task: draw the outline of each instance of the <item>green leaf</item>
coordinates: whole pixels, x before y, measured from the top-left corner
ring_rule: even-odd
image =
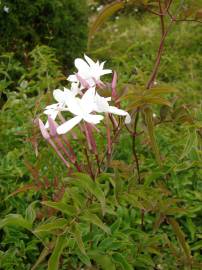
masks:
[[[36,215],[35,206],[37,202],[38,201],[35,201],[31,203],[26,210],[25,216],[27,221],[28,220],[31,224],[33,224],[34,220],[36,219]]]
[[[75,208],[62,202],[57,202],[45,201],[40,202],[42,203],[42,204],[55,209],[60,211],[68,216],[72,216],[76,214],[76,212]]]
[[[63,236],[58,236],[57,241],[56,239],[56,244],[51,256],[50,257],[48,263],[48,270],[55,270],[59,269],[59,260],[65,247],[67,244],[67,239]]]
[[[157,161],[159,164],[160,165],[162,164],[158,147],[155,137],[154,131],[153,114],[152,109],[147,107],[147,108],[144,109],[144,114],[147,127],[149,136],[150,138],[151,145]]]
[[[190,248],[187,242],[186,241],[185,236],[178,223],[175,219],[171,218],[167,218],[170,224],[171,225],[174,232],[182,248],[183,249],[186,256],[191,266],[191,253]]]
[[[37,227],[34,231],[34,233],[38,234],[39,233],[43,232],[50,233],[51,231],[64,228],[64,226],[68,224],[66,219],[62,218],[58,218],[58,219],[51,220],[51,221],[45,224],[42,224]]]
[[[126,259],[122,254],[118,253],[114,253],[113,256],[113,260],[121,266],[123,270],[132,270],[135,269],[131,266],[133,265],[130,265]]]
[[[82,188],[89,192],[96,197],[99,202],[100,202],[102,209],[103,215],[105,212],[105,197],[104,193],[97,182],[94,182],[88,175],[81,173],[75,173],[74,175],[76,178],[75,184],[80,186]]]
[[[112,233],[111,232],[110,228],[104,224],[100,218],[95,214],[89,213],[91,212],[86,211],[80,218],[99,227],[105,232],[108,234]]]
[[[146,104],[151,104],[164,105],[171,106],[170,102],[166,99],[161,97],[153,97],[152,95],[150,96],[146,96],[142,99],[145,105]]]
[[[40,255],[35,263],[32,267],[31,270],[33,270],[37,269],[37,268],[45,259],[51,252],[51,250],[52,250],[55,243],[54,241],[50,243],[49,242],[48,247],[44,247],[44,249],[42,250]]]
[[[0,220],[0,229],[6,226],[17,226],[22,227],[26,229],[31,230],[32,226],[32,223],[21,216],[22,215],[16,214],[10,214],[5,217],[5,218]]]
[[[128,245],[128,244],[129,243],[124,240],[119,241],[112,237],[107,237],[109,238],[104,238],[100,243],[98,249],[99,247],[99,250],[103,251],[114,250],[118,250]]]
[[[197,135],[196,130],[189,130],[188,132],[188,136],[187,140],[186,145],[182,154],[180,158],[181,161],[184,157],[185,157],[191,152],[192,148],[196,147],[197,143]]]
[[[134,109],[138,107],[142,107],[149,104],[155,105],[165,105],[170,107],[171,106],[170,102],[166,99],[161,97],[154,97],[151,95],[145,95],[147,96],[142,96],[136,97],[136,96],[134,97],[135,101],[130,104],[127,108],[129,110],[130,110]],[[130,96],[128,94],[127,98],[130,100],[131,100]]]
[[[112,3],[103,8],[99,15],[98,15],[96,19],[93,23],[91,27],[89,32],[88,43],[88,48],[90,45],[90,43],[93,36],[99,27],[111,16],[116,12],[124,7],[124,3],[123,1],[119,2],[116,1]]]
[[[201,250],[202,248],[202,240],[201,240],[199,241],[198,241],[195,243],[191,245],[191,249],[192,251]]]
[[[127,194],[129,193],[125,194],[124,194],[123,198],[130,204],[135,208],[144,209],[144,208],[143,204],[139,201],[138,202],[138,198],[137,196],[133,194]]]
[[[159,87],[154,87],[152,88],[148,91],[148,88],[147,91],[148,92],[151,92],[152,95],[159,95],[164,94],[175,93],[179,91],[175,88],[170,86],[157,86]]]
[[[116,270],[115,264],[113,262],[110,256],[106,255],[104,255],[100,253],[97,251],[91,251],[90,250],[89,255],[97,264],[98,265],[100,266],[102,270]]]
[[[87,255],[86,253],[84,244],[82,238],[82,233],[78,224],[79,223],[77,223],[73,225],[71,230],[71,234],[72,233],[77,244],[82,254]]]

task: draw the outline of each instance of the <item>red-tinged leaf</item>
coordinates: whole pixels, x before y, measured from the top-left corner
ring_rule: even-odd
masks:
[[[29,190],[33,190],[37,191],[42,187],[38,186],[38,187],[34,184],[29,184],[24,186],[20,188],[19,188],[7,196],[6,199],[10,198],[10,197],[14,196],[19,193],[28,191]]]
[[[162,164],[158,147],[155,136],[154,131],[153,114],[152,110],[150,110],[152,109],[147,107],[147,108],[144,109],[144,114],[147,127],[150,140],[153,151],[155,155],[156,159],[160,166]]]
[[[191,253],[190,248],[187,242],[186,241],[184,233],[180,227],[179,223],[174,219],[172,218],[167,218],[168,221],[170,225],[171,225],[174,232],[177,238],[179,243],[184,251],[185,254],[190,265],[191,265],[192,261],[191,263]]]

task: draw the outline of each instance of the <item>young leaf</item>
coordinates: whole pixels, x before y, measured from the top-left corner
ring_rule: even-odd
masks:
[[[149,136],[150,138],[151,145],[157,161],[159,164],[160,165],[162,164],[158,147],[155,137],[154,131],[153,114],[151,108],[148,108],[148,107],[144,109],[144,114],[147,127]]]
[[[175,93],[179,91],[175,88],[170,86],[160,86],[156,87],[151,88],[151,90],[150,91],[153,96],[164,94]],[[148,88],[147,91],[148,93]]]
[[[37,268],[45,259],[51,252],[51,251],[53,248],[55,244],[55,241],[51,242],[48,246],[49,247],[44,247],[44,249],[42,250],[40,255],[35,263],[32,267],[31,270],[33,270],[37,269]]]
[[[89,213],[91,212],[86,211],[80,218],[99,227],[105,232],[108,234],[110,234],[111,233],[110,228],[105,225],[99,217],[95,214]]]
[[[74,207],[66,204],[62,202],[57,202],[45,201],[40,202],[42,203],[42,204],[55,209],[60,211],[68,216],[72,216],[76,214],[76,211]]]
[[[197,143],[197,135],[195,130],[190,131],[189,129],[189,132],[187,140],[186,145],[182,154],[180,158],[180,160],[181,160],[189,154],[193,147],[196,147]]]
[[[49,259],[48,264],[48,270],[55,270],[59,269],[59,260],[64,249],[67,244],[67,239],[63,236],[58,236],[57,241],[56,239],[56,244],[52,254]]]
[[[99,202],[100,202],[102,209],[103,215],[105,211],[105,197],[104,193],[101,189],[98,183],[94,182],[93,181],[88,175],[81,173],[75,173],[76,179],[75,184],[78,185],[79,185],[84,189],[89,192],[96,197]]]
[[[132,270],[135,269],[131,266],[133,265],[130,265],[126,259],[122,254],[118,253],[114,253],[113,256],[113,260],[120,265],[123,270]]]
[[[0,229],[6,226],[17,226],[22,227],[26,229],[31,230],[32,226],[32,223],[21,216],[22,215],[16,214],[10,214],[5,217],[5,218],[0,220]]]
[[[71,231],[73,235],[80,250],[82,254],[87,255],[86,253],[84,244],[82,238],[82,234],[80,229],[78,223],[77,223],[72,226],[72,230]]]
[[[65,225],[67,225],[67,220],[63,218],[59,218],[57,219],[52,220],[48,223],[39,225],[34,231],[34,233],[42,233],[40,232],[50,233],[51,231],[64,228]]]
[[[93,36],[99,27],[111,16],[116,12],[124,7],[124,3],[123,1],[119,2],[120,1],[116,1],[108,5],[104,8],[103,9],[98,16],[91,27],[89,32],[88,43],[88,48],[90,45],[90,43]]]
[[[36,217],[35,204],[36,206],[37,201],[35,201],[31,203],[26,210],[25,216],[26,218],[26,220],[28,220],[32,225]]]
[[[96,251],[92,251],[90,252],[89,253],[89,254],[94,261],[100,266],[102,270],[116,270],[115,264],[113,262],[110,256],[101,254],[100,252]]]
[[[188,243],[186,241],[185,236],[178,223],[175,219],[171,218],[168,218],[168,221],[172,227],[173,230],[181,246],[184,251],[184,252],[186,255],[187,259],[191,265],[191,253]]]

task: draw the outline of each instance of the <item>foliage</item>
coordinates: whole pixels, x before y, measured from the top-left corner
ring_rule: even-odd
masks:
[[[201,198],[202,193],[201,176],[201,136],[202,120],[200,95],[201,83],[201,49],[200,45],[201,28],[199,24],[177,25],[168,36],[158,76],[155,84],[149,91],[146,86],[159,41],[159,27],[152,15],[144,15],[138,18],[122,17],[115,22],[109,22],[104,29],[100,30],[91,44],[91,54],[96,58],[106,59],[106,54],[111,65],[115,67],[119,75],[119,83],[117,89],[122,102],[134,116],[139,107],[138,123],[135,137],[133,132],[137,118],[133,117],[133,123],[127,129],[122,129],[119,140],[115,143],[111,160],[104,160],[101,173],[94,179],[90,177],[85,156],[83,152],[86,143],[83,134],[76,130],[77,139],[70,141],[79,156],[79,163],[86,163],[85,172],[71,174],[59,161],[55,155],[42,140],[37,127],[33,126],[33,119],[40,114],[45,105],[50,103],[52,89],[62,86],[64,79],[58,67],[53,51],[45,47],[37,47],[30,55],[30,66],[27,70],[9,53],[1,58],[1,69],[8,73],[1,72],[2,80],[1,87],[4,98],[0,119],[2,128],[0,132],[1,142],[1,197],[3,198],[0,225],[2,236],[0,256],[0,268],[5,269],[107,269],[166,269],[193,269],[198,270],[202,268],[201,245]],[[96,139],[99,155],[106,150],[106,139],[97,135]],[[119,35],[110,33],[112,28],[117,29]],[[135,158],[139,160],[139,173]],[[130,150],[134,150],[134,136],[136,155]],[[91,155],[93,167],[96,162]]]
[[[76,1],[72,0],[64,1],[60,1],[56,0],[52,1],[43,0],[31,1],[24,0],[14,1],[1,1],[0,6],[0,28],[1,40],[0,53],[8,51],[14,52],[27,63],[27,55],[35,46],[44,44],[56,49],[56,54],[59,60],[66,66],[70,67],[74,58],[84,50],[86,46],[87,32],[87,9],[85,0]]]

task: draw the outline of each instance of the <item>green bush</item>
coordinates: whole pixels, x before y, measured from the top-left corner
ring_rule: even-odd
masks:
[[[0,31],[1,39],[0,52],[11,51],[17,53],[18,57],[22,58],[26,64],[27,53],[39,44],[44,44],[56,49],[56,54],[58,58],[64,65],[71,66],[72,60],[82,52],[85,50],[87,37],[87,6],[85,0],[76,1],[72,0],[64,1],[66,0],[38,0],[34,1],[28,0],[3,0],[0,4]]]

